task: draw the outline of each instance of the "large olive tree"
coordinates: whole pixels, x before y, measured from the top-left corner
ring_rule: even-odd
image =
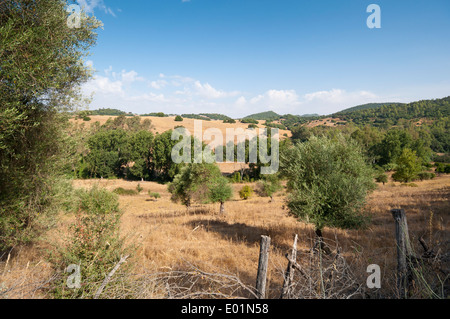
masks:
[[[363,210],[367,196],[375,187],[372,169],[366,162],[362,150],[354,141],[340,135],[332,139],[325,137],[311,137],[306,143],[299,143],[282,154],[281,165],[283,174],[288,180],[287,186],[288,188],[287,205],[291,213],[299,219],[314,224],[316,228],[316,234],[321,238],[323,227],[334,227],[344,229],[358,228],[368,222]]]
[[[0,250],[23,240],[29,239],[39,216],[43,216],[52,198],[52,183],[50,177],[59,171],[65,149],[63,127],[67,122],[62,115],[63,111],[71,110],[74,103],[80,100],[79,86],[91,76],[91,70],[85,66],[84,59],[88,50],[96,41],[95,31],[101,24],[93,17],[82,15],[79,28],[70,28],[67,22],[70,14],[66,11],[67,2],[57,0],[9,0],[0,2]]]

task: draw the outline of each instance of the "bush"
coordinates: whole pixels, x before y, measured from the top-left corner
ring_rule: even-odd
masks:
[[[182,117],[178,115],[178,116],[175,117],[175,121],[178,122],[182,122],[184,120],[183,117]]]
[[[222,122],[224,123],[230,124],[234,124],[237,122],[233,119],[227,119]]]
[[[449,174],[450,172],[450,164],[437,163],[436,166],[436,173],[445,174]]]
[[[130,196],[137,195],[138,193],[138,192],[134,190],[126,189],[119,187],[120,188],[116,188],[113,192],[118,195],[125,196]]]
[[[273,174],[271,175],[267,175],[261,180],[263,181],[258,182],[258,192],[260,196],[265,197],[270,197],[271,201],[273,201],[273,197],[275,193],[282,189],[282,186],[279,179],[277,175]]]
[[[412,187],[416,188],[414,187],[419,187],[417,184],[413,183],[403,183],[399,186],[408,187]]]
[[[156,201],[160,198],[161,198],[161,195],[159,193],[155,192],[148,191],[148,195]]]
[[[384,186],[388,181],[388,175],[384,173],[380,173],[382,174],[377,175],[375,179],[377,183],[383,183]]]
[[[239,191],[240,198],[244,200],[246,200],[250,198],[253,194],[253,188],[247,185],[246,186],[242,186],[244,187]]]
[[[70,233],[66,241],[68,245],[58,249],[58,254],[50,256],[50,260],[59,274],[60,283],[56,283],[51,292],[56,298],[91,298],[107,275],[128,249],[124,245],[124,241],[119,235],[120,218],[122,213],[119,209],[118,196],[111,192],[95,187],[90,190],[77,190],[78,199],[74,208],[76,215],[75,222],[69,226]],[[63,271],[70,265],[79,265],[81,273],[81,287],[76,289],[69,289],[66,284],[67,278],[70,274]]]
[[[436,176],[436,174],[429,172],[422,172],[418,174],[418,177],[421,181],[426,180],[431,180],[435,178]]]
[[[141,193],[143,189],[140,185],[139,182],[136,188],[137,192],[140,193]]]

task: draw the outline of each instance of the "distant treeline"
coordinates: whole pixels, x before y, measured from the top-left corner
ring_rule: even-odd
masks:
[[[365,108],[354,110],[351,109],[333,114],[333,118],[340,118],[347,121],[351,121],[358,124],[368,123],[394,125],[398,124],[398,121],[402,120],[421,119],[427,119],[438,120],[450,116],[450,97],[440,99],[426,100],[405,104],[399,104],[401,103],[383,105],[376,107]]]

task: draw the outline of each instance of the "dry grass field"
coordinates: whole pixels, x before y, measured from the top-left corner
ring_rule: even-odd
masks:
[[[284,207],[284,192],[280,192],[271,204],[268,199],[255,195],[247,201],[241,200],[237,193],[243,184],[234,184],[234,198],[226,204],[226,216],[219,216],[218,205],[197,205],[187,211],[185,207],[171,202],[167,186],[151,182],[140,182],[143,192],[134,196],[120,196],[120,206],[123,212],[121,232],[128,240],[138,244],[137,251],[128,262],[136,273],[155,272],[186,269],[193,265],[207,272],[237,275],[246,285],[254,286],[258,264],[260,237],[265,234],[271,237],[268,282],[268,298],[278,298],[283,280],[283,272],[288,264],[284,254],[290,251],[295,233],[299,235],[299,251],[307,252],[313,246],[314,230],[312,226],[299,222],[288,214]],[[368,200],[367,208],[373,215],[373,221],[369,229],[350,231],[325,229],[324,236],[333,248],[335,241],[350,262],[362,285],[367,278],[366,268],[370,264],[378,264],[382,270],[382,282],[384,287],[395,287],[396,251],[393,218],[389,210],[402,207],[406,211],[410,233],[414,246],[421,253],[416,239],[421,236],[437,249],[447,251],[450,238],[449,215],[450,175],[438,177],[431,181],[417,182],[418,187],[408,187],[395,183],[380,185]],[[39,280],[44,281],[50,273],[49,265],[35,247],[23,249],[9,264],[6,268],[0,267],[0,278],[3,272],[3,281],[24,283]],[[89,188],[95,185],[111,190],[120,187],[127,189],[136,189],[138,183],[121,180],[77,180],[72,183],[77,188]],[[155,202],[147,194],[149,190],[160,193],[162,197]],[[69,222],[71,217],[67,216],[60,221],[60,228]],[[39,297],[38,291],[31,297]]]
[[[186,118],[184,118],[183,122],[176,122],[174,117],[140,117],[143,119],[151,119],[153,126],[152,131],[155,133],[162,133],[169,130],[173,129],[178,126],[183,126],[187,129],[193,134],[194,130],[194,122],[197,120]],[[244,129],[248,128],[249,124],[243,124],[238,121],[234,124],[223,123],[223,121],[215,120],[209,121],[202,121],[202,126],[203,132],[208,129],[212,128],[216,128],[222,131],[225,137],[227,128],[232,128],[236,129],[240,128]],[[71,119],[70,122],[80,124],[84,123],[88,126],[98,121],[101,125],[105,124],[108,119],[112,119],[117,118],[114,116],[90,116],[91,121],[86,122],[81,119]],[[292,136],[292,133],[288,130],[279,130],[280,137],[283,137],[285,133],[288,136]],[[264,123],[266,121],[259,121],[258,128],[265,128]]]

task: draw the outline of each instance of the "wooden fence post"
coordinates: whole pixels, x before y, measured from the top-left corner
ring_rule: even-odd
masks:
[[[271,239],[267,236],[261,236],[261,240],[259,260],[258,270],[257,277],[256,285],[257,299],[265,299],[266,286],[268,266],[269,255],[270,243]]]
[[[294,242],[292,250],[290,255],[287,254],[286,256],[288,259],[288,264],[284,277],[284,281],[282,291],[280,298],[281,299],[282,299],[289,293],[289,289],[294,276],[295,267],[294,266],[296,262],[297,256],[297,248],[298,236],[296,233],[294,240]]]
[[[398,264],[397,269],[397,285],[401,299],[407,297],[407,292],[409,284],[409,269],[408,260],[412,255],[412,251],[410,243],[407,222],[405,211],[402,209],[392,209],[391,212],[395,221],[396,236],[397,246],[397,260]]]

